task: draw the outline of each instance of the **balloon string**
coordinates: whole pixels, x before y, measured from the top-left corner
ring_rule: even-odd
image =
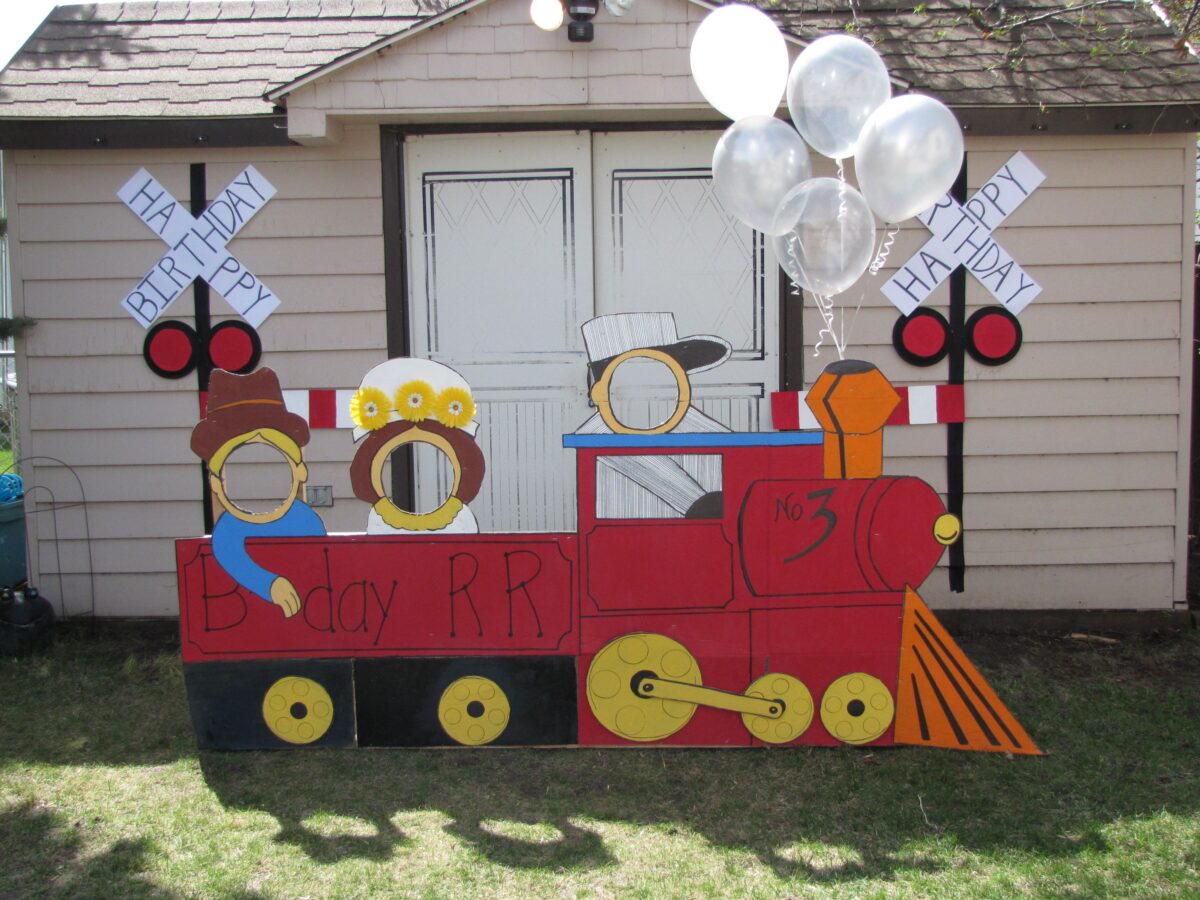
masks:
[[[868,269],[871,276],[877,275],[880,270],[885,264],[889,256],[899,230],[899,226],[892,223],[886,223],[885,228],[886,232],[875,258]]]
[[[875,259],[870,266],[868,270],[870,276],[875,277],[886,262],[894,243],[900,227],[893,223],[885,223],[885,236],[881,240]],[[852,334],[867,291],[865,284],[857,302],[850,326],[849,333]]]
[[[814,349],[814,357],[818,357],[826,336],[838,352],[839,360],[844,359],[844,313],[842,317],[843,333],[840,339],[834,328],[834,307],[832,297],[828,295],[813,293],[814,302],[825,323],[825,327],[819,330],[817,339]]]
[[[844,359],[844,312],[842,318],[842,335],[840,339],[834,328],[835,311],[832,296],[811,292],[816,307],[824,322],[824,327],[819,330],[814,347],[814,357],[819,357],[821,348],[827,336],[838,352],[839,359]],[[796,249],[796,242],[794,236],[787,241],[787,252],[797,273],[803,271]],[[792,295],[802,299],[802,290],[797,280],[792,279]]]

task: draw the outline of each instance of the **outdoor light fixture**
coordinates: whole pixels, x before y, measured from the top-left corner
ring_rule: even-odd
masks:
[[[547,31],[553,31],[560,27],[569,13],[571,19],[567,28],[568,40],[572,42],[591,42],[594,37],[594,27],[591,20],[598,12],[600,0],[532,0],[530,7],[530,18],[538,28]],[[609,13],[618,17],[625,15],[633,6],[634,0],[604,0],[604,4]]]
[[[569,42],[591,42],[594,37],[594,27],[590,20],[597,14],[599,4],[598,0],[567,0],[567,10],[572,21],[568,25],[567,32]]]
[[[530,7],[530,16],[534,24],[540,29],[547,31],[553,31],[560,27],[564,20],[564,10],[561,0],[532,0]]]

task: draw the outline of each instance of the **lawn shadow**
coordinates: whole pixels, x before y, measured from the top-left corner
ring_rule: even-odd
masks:
[[[146,839],[117,841],[100,854],[86,854],[80,831],[83,823],[66,821],[63,816],[50,809],[28,802],[0,809],[0,847],[4,848],[4,864],[0,868],[0,896],[30,896],[35,894],[68,897],[97,896],[171,898],[179,895],[163,890],[144,878],[154,846]]]
[[[941,867],[922,847],[943,839],[971,852],[1030,852],[1057,859],[1111,851],[1103,830],[1108,823],[1165,812],[1191,816],[1200,810],[1200,778],[1192,762],[1200,739],[1200,702],[1184,689],[1179,666],[1168,663],[1147,673],[1138,658],[1077,649],[1018,643],[983,655],[1004,660],[993,666],[995,686],[1050,755],[1034,758],[911,748],[879,749],[668,750],[660,749],[329,751],[200,754],[204,779],[226,807],[267,811],[281,823],[277,840],[293,844],[323,864],[350,856],[385,857],[408,840],[397,820],[432,810],[446,817],[445,830],[500,867],[553,871],[605,867],[617,862],[604,833],[610,826],[699,835],[712,845],[749,852],[781,877],[837,884]],[[360,820],[376,836],[358,841],[319,835],[307,822],[324,815]],[[1194,641],[1182,658],[1187,667],[1200,665]]]
[[[1128,640],[1114,646],[1071,643],[1058,638],[978,638],[960,642],[1048,757],[1022,758],[912,748],[715,750],[636,749],[314,750],[198,754],[204,780],[225,808],[268,812],[279,824],[275,838],[323,865],[356,858],[382,861],[421,847],[413,829],[438,828],[490,863],[513,870],[578,871],[610,867],[638,848],[639,834],[668,847],[673,834],[694,835],[714,846],[752,855],[780,876],[833,885],[939,868],[945,857],[929,847],[950,845],[965,852],[1028,852],[1056,859],[1111,852],[1104,829],[1113,822],[1170,813],[1192,817],[1200,811],[1200,773],[1194,763],[1200,744],[1200,695],[1189,687],[1200,680],[1200,639],[1188,635],[1162,641]],[[123,766],[155,765],[196,756],[177,650],[67,639],[42,657],[0,661],[10,700],[0,707],[0,761]],[[3,813],[0,847],[27,834],[69,860],[77,844],[53,812],[21,807]],[[111,868],[135,872],[146,846],[112,846]]]
[[[177,636],[160,628],[148,633],[127,633],[114,640],[114,628],[101,626],[97,629],[77,622],[57,628],[55,640],[48,650],[32,655],[0,658],[0,680],[7,685],[7,703],[0,703],[0,760],[29,760],[62,765],[160,765],[196,755],[188,711]]]

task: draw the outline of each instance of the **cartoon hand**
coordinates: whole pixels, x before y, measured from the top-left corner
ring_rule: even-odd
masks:
[[[290,581],[283,577],[277,577],[271,585],[270,592],[272,602],[281,608],[285,617],[291,617],[301,609],[301,599],[295,588]]]

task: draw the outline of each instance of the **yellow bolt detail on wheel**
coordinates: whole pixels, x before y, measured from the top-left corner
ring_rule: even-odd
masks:
[[[651,633],[633,633],[613,640],[598,652],[589,667],[587,679],[587,699],[594,716],[609,731],[626,739],[645,742],[660,740],[680,730],[689,722],[696,708],[695,703],[638,696],[634,690],[633,681],[640,673],[647,673],[652,677],[693,685],[701,685],[701,672],[695,659],[681,644],[664,636]]]
[[[743,723],[752,736],[765,742],[780,744],[795,740],[807,730],[814,716],[814,707],[810,690],[799,680],[784,673],[770,673],[759,678],[746,689],[745,695],[749,697],[780,701],[784,707],[783,714],[777,719],[746,713],[742,714]]]
[[[266,692],[262,706],[264,722],[270,731],[283,741],[293,744],[306,744],[316,741],[324,735],[332,723],[334,709],[330,696],[320,684],[310,679],[297,676],[289,676],[277,680]]]
[[[852,673],[836,679],[826,690],[821,703],[821,718],[826,730],[834,737],[848,744],[863,744],[874,740],[884,733],[894,717],[894,703],[891,693],[881,680],[865,673]]]
[[[510,721],[511,709],[506,693],[493,681],[482,676],[465,676],[451,683],[444,691],[438,703],[438,718],[446,734],[453,740],[464,745],[478,746],[488,744],[500,737]]]

